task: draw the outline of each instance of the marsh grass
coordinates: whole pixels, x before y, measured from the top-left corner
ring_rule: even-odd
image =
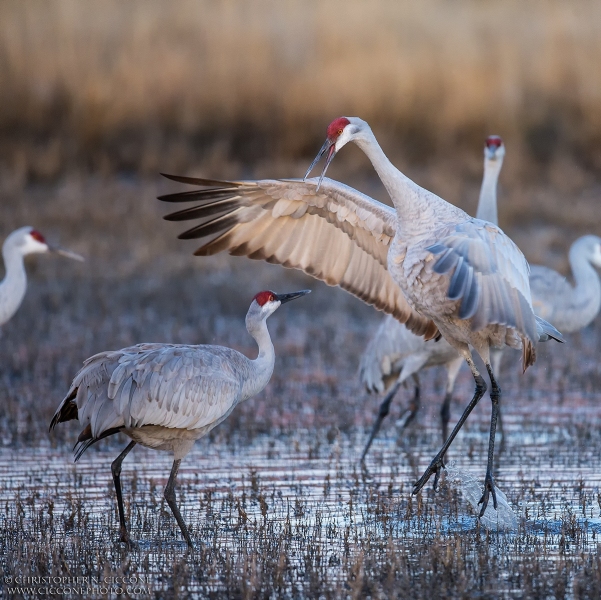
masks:
[[[146,592],[125,597],[185,597],[191,594],[214,598],[320,597],[331,598],[379,597],[406,598],[454,597],[514,598],[596,598],[601,588],[598,537],[601,532],[598,471],[580,461],[590,452],[599,453],[598,411],[591,445],[573,438],[569,418],[551,425],[538,423],[524,428],[516,421],[508,428],[512,446],[503,456],[498,482],[507,492],[520,521],[516,532],[499,534],[479,528],[472,512],[456,488],[444,481],[437,495],[429,491],[416,499],[408,494],[417,469],[426,465],[420,457],[439,442],[437,428],[421,428],[418,441],[406,439],[397,448],[391,439],[380,439],[364,470],[357,463],[362,434],[327,435],[325,429],[300,430],[287,434],[273,432],[250,439],[240,431],[226,443],[202,441],[187,459],[179,476],[178,497],[197,549],[188,553],[161,494],[169,468],[169,459],[139,448],[124,465],[123,476],[127,519],[140,548],[128,554],[119,546],[117,519],[109,465],[115,453],[104,450],[91,453],[75,466],[69,464],[65,450],[52,451],[46,446],[3,455],[0,465],[2,484],[0,515],[3,576],[105,578],[110,593],[87,593],[92,597],[115,597],[116,577],[125,577]],[[473,470],[477,467],[465,454],[465,436],[453,452],[463,466]],[[486,435],[472,433],[479,455],[484,455]],[[44,588],[44,584],[25,585],[19,587]],[[36,593],[20,593],[18,597],[35,597]]]

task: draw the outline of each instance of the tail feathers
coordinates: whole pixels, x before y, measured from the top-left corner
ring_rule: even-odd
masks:
[[[535,363],[536,359],[536,351],[534,343],[529,339],[524,337],[522,340],[522,362],[523,372],[527,371],[527,368]]]
[[[561,333],[552,325],[540,317],[535,315],[536,323],[537,333],[539,337],[538,342],[545,342],[552,339],[560,343],[564,343],[565,341]]]
[[[74,462],[78,461],[87,449],[98,441],[109,436],[120,432],[122,427],[109,429],[103,432],[96,438],[92,437],[91,428],[89,424],[80,434],[76,443],[73,449],[74,455]]]
[[[49,431],[52,431],[58,423],[76,419],[78,418],[78,410],[76,402],[74,400],[78,390],[76,389],[63,400],[53,416],[49,427]]]
[[[78,441],[75,445],[73,449],[74,453],[74,462],[78,461],[86,450],[98,440],[93,438],[80,442]]]
[[[545,342],[551,339],[564,344],[564,338],[560,332],[548,322],[536,315],[535,316],[537,333],[539,342]],[[534,344],[528,338],[523,338],[523,342],[522,346],[523,350],[523,356],[522,363],[524,371],[536,361],[536,352]]]

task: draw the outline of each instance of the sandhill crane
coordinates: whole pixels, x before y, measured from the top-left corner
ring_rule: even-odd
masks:
[[[392,314],[416,333],[431,338],[441,334],[469,364],[476,384],[475,394],[443,446],[413,489],[416,494],[433,474],[436,488],[446,451],[487,388],[470,354],[471,345],[484,360],[492,382],[492,412],[485,489],[482,499],[482,515],[491,494],[496,505],[493,475],[494,442],[500,391],[490,364],[489,346],[509,345],[521,349],[524,370],[535,361],[535,344],[539,337],[551,334],[560,337],[554,328],[534,315],[531,304],[527,261],[514,243],[494,224],[469,217],[465,212],[415,184],[393,166],[380,147],[367,123],[357,118],[340,117],[329,125],[325,142],[309,171],[325,153],[327,157],[320,179],[304,180],[223,181],[169,176],[176,181],[212,188],[162,196],[162,200],[174,202],[199,201],[198,205],[165,217],[171,220],[201,219],[199,224],[179,237],[184,239],[207,238],[195,254],[208,255],[223,251],[300,269],[327,283],[339,286],[367,302]],[[351,140],[367,154],[393,201],[394,210],[340,183],[324,179],[325,171],[336,153]]]
[[[0,285],[0,326],[6,323],[15,314],[22,302],[26,292],[27,284],[27,278],[24,263],[24,257],[30,254],[52,252],[80,261],[84,260],[80,255],[60,247],[48,244],[43,235],[32,227],[26,226],[13,231],[6,239],[2,247],[2,251],[6,274]]]
[[[599,312],[601,305],[601,283],[598,275],[593,266],[601,269],[601,238],[593,235],[579,237],[572,245],[569,252],[569,260],[575,284],[574,287],[560,274],[544,266],[532,265],[530,279],[534,310],[542,317],[551,321],[564,332],[575,332],[587,326]]]
[[[411,376],[415,382],[414,395],[402,417],[401,431],[413,421],[420,406],[419,372],[424,369],[436,366],[444,366],[447,372],[447,383],[441,413],[443,444],[448,436],[448,422],[450,418],[450,404],[456,378],[463,361],[461,355],[444,339],[437,341],[427,341],[411,332],[390,315],[385,316],[361,358],[359,372],[361,381],[369,392],[382,392],[386,389],[387,393],[380,405],[377,418],[361,458],[364,461],[373,441],[390,409],[390,405],[401,385]],[[500,136],[492,135],[486,138],[484,148],[484,174],[480,192],[476,217],[497,224],[497,183],[505,152],[505,147]],[[495,358],[501,354],[491,353],[493,372],[497,372]]]
[[[284,303],[308,294],[310,289],[286,294],[262,291],[253,298],[246,317],[246,328],[258,344],[259,356],[253,360],[230,348],[210,345],[184,345],[145,343],[115,351],[102,352],[86,360],[82,369],[76,374],[68,393],[55,412],[50,425],[51,431],[58,423],[76,419],[84,426],[74,449],[76,462],[86,449],[101,439],[122,431],[132,440],[112,464],[112,473],[116,492],[120,524],[120,538],[129,548],[133,545],[126,527],[120,479],[122,461],[136,444],[173,453],[174,461],[164,494],[189,547],[193,548],[192,541],[176,502],[175,481],[182,460],[191,449],[195,441],[204,436],[229,416],[236,405],[262,391],[270,380],[274,368],[275,354],[266,323],[267,318]]]

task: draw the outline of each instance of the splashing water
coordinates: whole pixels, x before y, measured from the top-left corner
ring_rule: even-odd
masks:
[[[497,501],[497,509],[495,510],[491,497],[485,512],[479,521],[486,529],[494,531],[513,531],[517,529],[518,523],[517,517],[508,503],[506,495],[495,485]],[[457,484],[460,488],[463,495],[471,505],[478,515],[482,507],[478,503],[482,496],[484,489],[482,484],[474,477],[469,473],[457,467],[454,460],[446,466],[446,476],[448,482]]]

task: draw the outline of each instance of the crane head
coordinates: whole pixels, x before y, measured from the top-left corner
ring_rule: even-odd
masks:
[[[7,238],[6,242],[15,244],[22,256],[37,253],[45,253],[49,251],[49,247],[47,242],[43,235],[32,227],[27,226],[16,230]]]
[[[326,140],[319,152],[307,171],[304,178],[305,180],[324,154],[326,155],[326,159],[318,184],[316,191],[318,191],[327,170],[336,153],[347,143],[353,140],[357,134],[369,128],[368,124],[356,117],[339,117],[330,123],[327,129],[327,135]]]
[[[491,135],[486,138],[484,152],[486,160],[500,160],[504,157],[505,153],[505,147],[503,141],[501,137],[497,135]]]
[[[17,234],[20,239],[20,251],[23,256],[30,254],[51,252],[77,260],[81,261],[85,260],[80,255],[56,245],[50,244],[40,232],[32,227],[24,227],[10,235]]]
[[[601,238],[595,235],[586,235],[579,238],[572,244],[572,248],[570,250],[570,256],[573,252],[582,253],[591,264],[597,268],[601,268]]]
[[[253,325],[258,321],[262,321],[275,312],[281,305],[290,301],[301,297],[310,293],[310,290],[303,290],[295,292],[283,294],[278,294],[269,290],[264,290],[255,295],[251,304],[246,318],[247,322],[247,327],[250,331]]]

